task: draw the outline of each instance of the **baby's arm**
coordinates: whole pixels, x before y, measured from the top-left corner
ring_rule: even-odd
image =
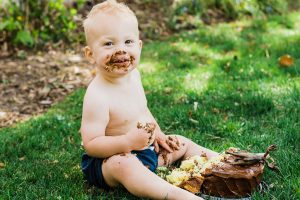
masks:
[[[83,110],[81,128],[81,134],[84,147],[88,155],[103,158],[108,157],[115,154],[128,151],[128,147],[127,142],[125,139],[125,135],[117,136],[111,137],[113,136],[105,136],[105,130],[107,125],[109,121],[109,109],[107,105],[103,99],[97,95],[92,93],[96,92],[88,89],[84,99],[83,106]]]
[[[129,152],[133,150],[137,150],[147,146],[149,136],[147,132],[143,129],[139,129],[136,127],[128,132],[122,135],[114,136],[105,136],[105,130],[107,125],[109,121],[109,109],[108,105],[99,94],[99,91],[88,90],[84,98],[81,130],[81,134],[84,147],[88,155],[95,157],[104,158],[120,153],[124,153]]]
[[[152,120],[156,125],[155,134],[155,139],[154,143],[155,151],[158,153],[160,150],[160,146],[164,149],[168,151],[170,153],[174,151],[170,148],[170,142],[171,144],[172,142],[171,146],[175,148],[175,149],[179,149],[179,144],[175,142],[178,140],[169,140],[166,136],[161,130],[158,124],[152,114],[150,110],[148,109],[149,116],[151,116]]]

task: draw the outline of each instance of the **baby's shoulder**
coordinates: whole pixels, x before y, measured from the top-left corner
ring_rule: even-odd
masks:
[[[97,123],[102,120],[103,123],[106,123],[108,120],[109,112],[109,108],[105,95],[104,96],[102,91],[101,93],[101,86],[100,88],[96,85],[91,82],[88,87],[84,96],[83,102],[82,113],[82,123],[84,124]]]
[[[84,103],[93,104],[91,105],[100,103],[102,104],[105,103],[106,99],[104,93],[105,95],[104,88],[104,87],[96,81],[94,80],[88,85],[84,98]]]

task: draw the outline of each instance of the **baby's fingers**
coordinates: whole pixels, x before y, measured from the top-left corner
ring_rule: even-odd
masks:
[[[180,142],[176,136],[168,136],[167,143],[172,149],[179,150],[180,148]]]
[[[170,147],[166,142],[166,141],[162,142],[159,144],[166,150],[170,153],[174,152],[173,151]]]
[[[152,133],[149,137],[148,135],[148,144],[150,144],[150,143],[153,139],[153,135]]]

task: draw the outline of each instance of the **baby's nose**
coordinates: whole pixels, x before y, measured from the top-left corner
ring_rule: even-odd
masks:
[[[115,55],[122,55],[126,54],[126,51],[122,50],[117,50],[119,51],[116,51]]]

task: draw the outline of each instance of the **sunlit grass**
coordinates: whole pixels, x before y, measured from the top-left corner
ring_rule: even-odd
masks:
[[[264,183],[268,186],[264,193],[255,193],[252,199],[300,199],[300,52],[300,13],[292,13],[287,16],[273,16],[268,19],[245,20],[202,27],[198,30],[184,31],[164,41],[154,41],[144,45],[141,62],[139,66],[150,109],[164,131],[168,134],[181,134],[204,146],[220,152],[232,146],[255,152],[262,152],[271,144],[278,145],[278,151],[272,155],[281,169],[281,174],[276,174],[267,169],[264,176]],[[108,193],[89,187],[84,183],[80,169],[80,157],[83,152],[80,136],[78,132],[80,125],[82,100],[85,90],[80,89],[50,110],[47,114],[11,128],[0,130],[0,161],[6,165],[0,169],[0,199],[137,199],[121,188]],[[279,67],[278,58],[286,53],[294,57],[294,64],[288,68]]]
[[[144,61],[146,62],[142,62],[139,66],[139,70],[143,73],[148,74],[154,73],[156,72],[159,65],[161,65],[161,63],[154,61],[148,62]]]
[[[214,75],[210,72],[203,72],[197,73],[197,70],[192,70],[186,75],[183,84],[183,89],[186,91],[194,91],[198,93],[199,95],[202,91],[206,91],[206,90],[208,86],[210,78]]]

